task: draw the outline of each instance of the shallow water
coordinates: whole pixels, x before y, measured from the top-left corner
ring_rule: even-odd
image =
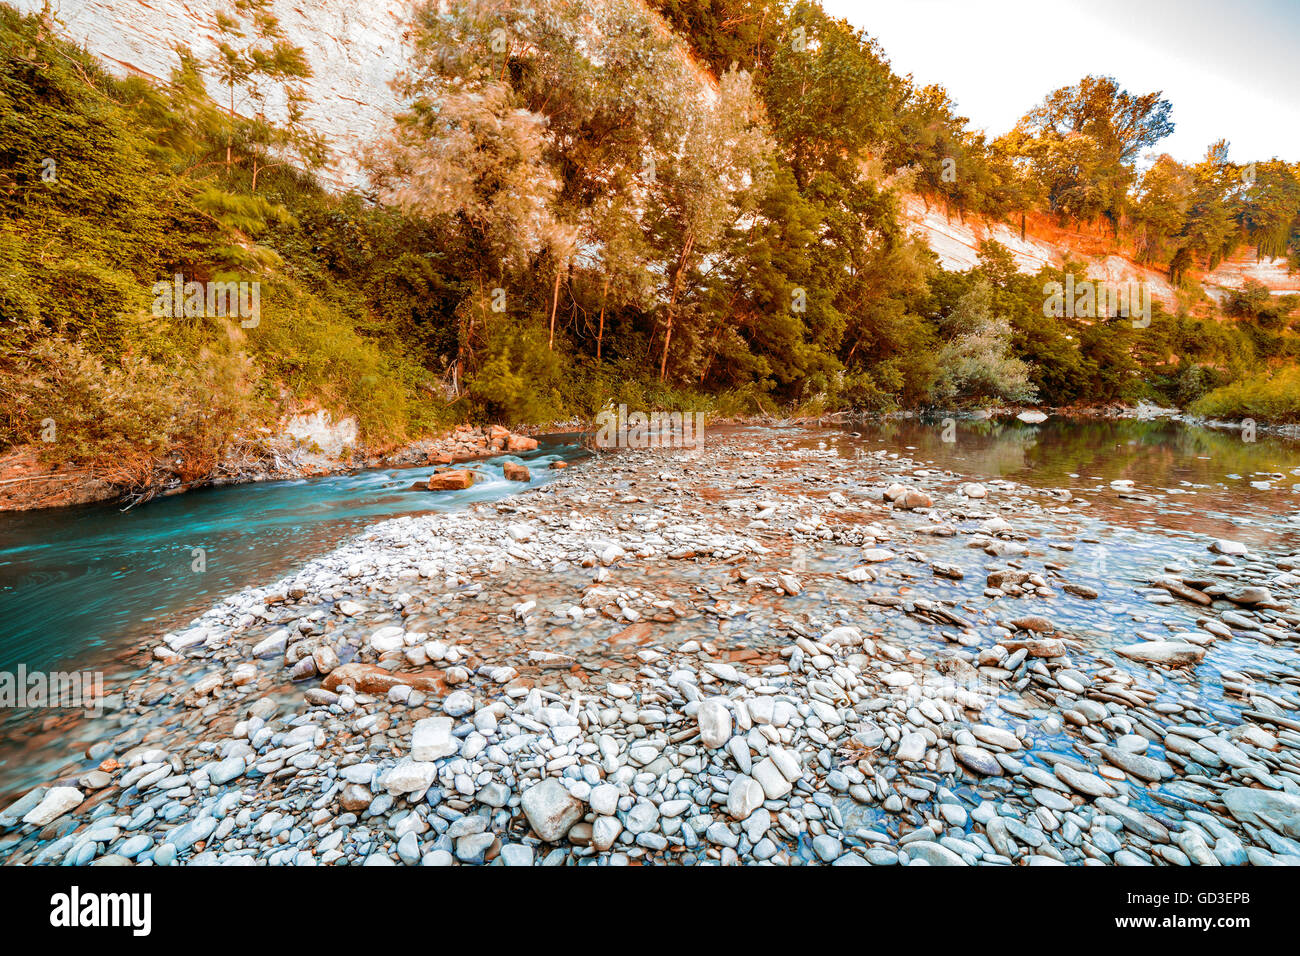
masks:
[[[160,499],[128,511],[106,504],[20,513],[0,518],[0,671],[12,671],[21,663],[30,671],[97,666],[116,657],[138,637],[162,631],[245,586],[269,581],[323,553],[368,524],[401,514],[456,510],[522,490],[523,484],[503,479],[503,462],[522,461],[530,466],[533,488],[554,478],[549,463],[583,454],[570,436],[556,436],[531,453],[496,457],[467,464],[481,476],[473,488],[462,492],[411,491],[410,486],[434,473],[434,466],[372,470],[319,478],[210,488]]]
[[[0,518],[0,674],[73,673],[102,678],[102,694],[111,695],[145,667],[156,635],[186,622],[226,596],[250,585],[269,583],[326,552],[366,526],[396,515],[458,510],[545,484],[559,474],[548,465],[587,456],[574,434],[544,437],[534,452],[493,457],[463,464],[480,475],[472,489],[456,492],[412,491],[410,486],[432,475],[434,466],[369,470],[311,479],[257,483],[210,488],[157,500],[128,511],[106,504],[20,513]],[[47,770],[65,761],[70,752],[119,729],[93,708],[0,708],[0,794],[13,795],[40,781]],[[533,476],[527,486],[503,478],[506,461],[526,462]],[[203,549],[204,570],[197,572],[195,548]]]
[[[1300,444],[1261,434],[1253,441],[1244,441],[1240,433],[1190,426],[1168,420],[1112,420],[1076,421],[1053,418],[1036,426],[1009,419],[979,421],[955,420],[947,430],[942,419],[911,419],[847,426],[827,441],[845,458],[883,448],[976,478],[1004,478],[1039,487],[1064,488],[1079,496],[1094,497],[1107,518],[1138,525],[1156,525],[1166,531],[1190,531],[1234,537],[1261,546],[1293,533],[1300,515]],[[1164,496],[1157,513],[1146,513],[1140,504],[1119,499],[1109,483],[1118,480],[1132,480],[1134,492]]]
[[[1033,596],[995,602],[983,596],[986,568],[1006,564],[970,547],[968,536],[919,536],[906,547],[965,570],[963,581],[934,577],[923,567],[907,571],[919,597],[955,602],[972,612],[996,608],[997,617],[1044,615],[1099,652],[1133,642],[1139,629],[1163,634],[1171,627],[1192,631],[1205,609],[1179,601],[1152,603],[1149,583],[1172,568],[1194,571],[1213,557],[1206,548],[1214,538],[1238,539],[1265,553],[1287,554],[1300,551],[1300,445],[1271,437],[1245,443],[1236,435],[1162,421],[1050,422],[1035,426],[1014,422],[957,422],[950,442],[942,440],[943,424],[912,419],[822,429],[784,428],[745,429],[740,443],[778,454],[749,475],[763,482],[747,492],[735,488],[736,474],[694,470],[689,458],[671,465],[700,496],[689,504],[705,518],[722,500],[752,494],[778,499],[818,492],[794,479],[783,488],[783,474],[798,479],[800,455],[837,456],[852,489],[859,460],[882,453],[978,480],[1006,479],[1034,487],[1070,490],[1071,507],[1022,518],[1012,496],[1000,491],[978,504],[996,509],[1011,503],[1010,522],[1033,537],[1033,568],[1054,561],[1065,579],[1094,588],[1099,598],[1088,601],[1060,593],[1052,600]],[[809,545],[779,560],[805,574],[802,595],[741,602],[722,626],[722,633],[750,648],[772,653],[785,639],[767,627],[777,607],[790,614],[832,611],[861,589],[834,576],[862,563],[859,548],[822,543]],[[1186,689],[1187,699],[1211,712],[1241,708],[1224,704],[1217,672],[1254,667],[1294,667],[1294,648],[1245,640],[1219,642]],[[673,562],[653,570],[638,583],[669,599],[697,587],[720,594],[734,571]],[[558,627],[547,633],[548,646],[598,668],[608,647],[595,648],[587,627]],[[888,626],[903,629],[905,642],[922,650],[944,648],[943,628],[920,623],[899,612]],[[700,636],[698,621],[681,621],[659,628],[657,638],[668,645]],[[923,516],[894,514],[900,529],[929,524]],[[1121,666],[1148,679],[1163,679],[1144,666],[1121,661]],[[644,480],[614,487],[618,491],[647,493]],[[752,592],[742,586],[724,599],[734,603]],[[1114,480],[1132,480],[1131,489],[1111,488]],[[634,672],[638,662],[630,656],[620,664]],[[524,594],[544,602],[548,595]],[[959,522],[965,530],[979,521]]]
[[[1151,603],[1148,584],[1168,570],[1200,568],[1210,557],[1206,547],[1214,538],[1231,538],[1266,553],[1289,554],[1300,550],[1300,445],[1273,437],[1245,443],[1237,433],[1192,427],[1169,421],[1048,422],[1034,426],[1017,422],[957,422],[954,441],[942,440],[942,424],[913,420],[855,427],[823,439],[797,441],[794,446],[831,448],[846,458],[884,449],[974,478],[1012,480],[1036,487],[1070,490],[1073,506],[1088,501],[1082,512],[1075,507],[1028,522],[1011,517],[1013,524],[1046,545],[1043,557],[1060,565],[1065,579],[1095,588],[1097,600],[1027,597],[999,605],[1017,616],[1044,615],[1100,651],[1134,641],[1137,629],[1165,633],[1167,624],[1193,631],[1206,609],[1180,601]],[[1213,712],[1223,709],[1218,671],[1269,665],[1295,670],[1293,648],[1246,640],[1218,642],[1187,688],[1187,698]],[[967,607],[983,606],[984,575],[971,573],[971,566],[1001,564],[957,538],[931,537],[921,545],[930,558],[957,564],[968,570],[964,581],[926,581],[926,597],[960,601]],[[1135,663],[1125,667],[1150,679],[1153,671]],[[1111,488],[1115,480],[1133,481],[1131,489]],[[852,566],[854,555],[846,555],[834,570]],[[1070,550],[1052,550],[1051,542],[1068,542]]]

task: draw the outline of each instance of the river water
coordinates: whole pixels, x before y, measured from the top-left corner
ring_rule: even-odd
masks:
[[[221,597],[249,585],[270,582],[327,551],[366,525],[399,514],[460,509],[521,490],[502,476],[503,461],[523,459],[532,467],[533,487],[551,480],[550,461],[583,457],[574,436],[555,436],[530,455],[495,458],[472,464],[484,479],[468,492],[435,494],[408,490],[433,468],[376,470],[316,479],[209,489],[153,502],[128,512],[101,505],[9,515],[0,520],[0,672],[102,669],[107,692],[139,672],[154,635],[181,624]],[[943,422],[908,419],[817,429],[773,430],[773,440],[784,446],[833,450],[850,468],[854,458],[884,452],[980,479],[1004,478],[1039,487],[1065,488],[1090,502],[1088,533],[1069,560],[1103,597],[1089,609],[1090,620],[1071,622],[1101,635],[1147,604],[1132,582],[1187,554],[1190,537],[1229,537],[1268,551],[1300,552],[1300,445],[1261,435],[1253,443],[1232,432],[1215,431],[1167,421],[1050,421],[1036,426],[1005,420]],[[66,758],[71,730],[77,743],[93,738],[93,726],[38,711],[10,712],[0,722],[0,795],[12,794],[37,781],[45,763]],[[980,556],[954,549],[944,560],[972,563]],[[1110,485],[1116,480],[1132,480],[1134,498]],[[977,574],[953,591],[981,589]]]
[[[1300,528],[1300,443],[1261,434],[1249,442],[1238,432],[1191,426],[1169,420],[1067,420],[1054,418],[1034,426],[1013,420],[958,421],[946,431],[941,420],[908,419],[850,427],[832,440],[844,456],[884,448],[977,478],[1004,478],[1039,487],[1068,489],[1078,496],[1094,495],[1099,516],[1141,529],[1177,535],[1190,533],[1230,537],[1269,549],[1286,547]],[[1110,482],[1132,480],[1134,492],[1156,497],[1150,508],[1118,497]]]
[[[503,463],[520,460],[530,466],[532,488],[551,480],[550,462],[580,455],[578,445],[558,435],[533,452],[486,459],[468,465],[480,478],[467,492],[410,491],[411,485],[432,475],[434,467],[371,470],[319,478],[209,488],[161,499],[128,511],[104,504],[11,514],[0,518],[0,670],[11,670],[20,662],[30,670],[91,666],[113,658],[135,637],[161,631],[246,585],[269,581],[323,553],[365,525],[401,514],[455,510],[518,491],[525,485],[504,479]]]

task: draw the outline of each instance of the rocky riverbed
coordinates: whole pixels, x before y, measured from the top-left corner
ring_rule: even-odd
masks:
[[[0,862],[54,864],[596,865],[723,863],[871,865],[1300,865],[1299,556],[1223,538],[1180,536],[1147,553],[1097,520],[1094,496],[958,475],[883,449],[844,459],[812,433],[743,428],[710,438],[702,450],[621,451],[572,468],[543,488],[466,511],[389,520],[280,581],[234,595],[182,629],[160,636],[147,672],[110,697],[112,733],[0,813]],[[1156,498],[1120,482],[1097,493],[1138,508],[1155,508]]]

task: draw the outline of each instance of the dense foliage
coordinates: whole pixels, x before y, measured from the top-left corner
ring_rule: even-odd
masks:
[[[872,38],[807,1],[705,0],[428,4],[415,12],[413,58],[400,86],[407,107],[367,158],[368,191],[327,192],[313,175],[329,162],[328,145],[302,123],[306,57],[283,36],[266,0],[234,0],[222,20],[220,53],[205,64],[182,49],[169,84],[115,78],[57,35],[51,18],[0,8],[0,447],[40,440],[52,420],[59,439],[40,446],[54,458],[129,461],[171,456],[196,475],[303,406],[357,417],[368,445],[393,445],[449,420],[545,421],[591,413],[610,402],[741,412],[1013,403],[1082,404],[1148,398],[1217,411],[1292,417],[1293,375],[1245,379],[1295,362],[1294,303],[1249,286],[1218,308],[1189,279],[1247,243],[1264,256],[1300,257],[1300,165],[1277,160],[1238,166],[1217,143],[1198,165],[1140,158],[1172,128],[1172,106],[1157,93],[1133,94],[1103,76],[1049,93],[1010,133],[992,141],[968,127],[945,90],[896,75]],[[1043,309],[1048,283],[1087,280],[1082,264],[1021,274],[1006,249],[987,243],[974,270],[949,273],[900,225],[899,202],[906,190],[965,214],[1022,223],[1029,212],[1066,222],[1104,223],[1137,260],[1163,269],[1181,289],[1176,314],[1155,304],[1149,326],[1112,314],[1052,316]],[[155,284],[179,275],[197,282],[258,282],[260,317],[158,315]],[[284,103],[282,122],[265,120],[262,103]]]
[[[0,8],[0,447],[34,441],[53,457],[144,467],[164,452],[178,460],[181,473],[202,475],[239,441],[249,441],[283,409],[311,402],[357,418],[367,440],[383,446],[416,433],[435,419],[412,387],[429,377],[415,350],[398,336],[402,311],[425,301],[421,287],[393,292],[376,249],[367,259],[357,248],[351,272],[324,260],[329,223],[361,245],[389,242],[389,215],[324,193],[308,175],[269,158],[266,148],[284,143],[292,131],[222,113],[204,92],[200,64],[183,57],[170,86],[158,89],[138,79],[114,80],[84,53],[54,37],[51,23]],[[157,315],[154,286],[177,275],[194,282],[258,281],[261,301],[257,318]],[[316,242],[306,230],[324,225]]]

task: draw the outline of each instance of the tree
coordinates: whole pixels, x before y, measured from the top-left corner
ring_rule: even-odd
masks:
[[[1072,217],[1090,219],[1103,213],[1116,231],[1127,208],[1127,194],[1134,180],[1134,165],[1140,153],[1173,131],[1172,106],[1160,93],[1131,94],[1110,77],[1089,75],[1077,84],[1053,91],[1018,123],[1014,140],[1021,154],[1031,158],[1044,180],[1053,210]]]
[[[991,309],[991,286],[981,278],[961,299],[941,324],[947,337],[938,354],[939,376],[932,389],[931,399],[936,402],[984,403],[1003,401],[1015,403],[1034,402],[1038,392],[1030,382],[1028,365],[1010,354],[1012,331],[1007,319],[993,316]]]
[[[303,121],[307,95],[301,83],[313,75],[303,49],[288,42],[271,9],[271,0],[231,0],[231,8],[216,14],[218,35],[217,50],[209,64],[227,93],[227,110],[230,127],[226,148],[226,168],[233,164],[234,136],[237,131],[245,136],[253,166],[251,188],[255,192],[259,172],[264,166],[258,153],[263,150],[280,150],[290,154],[297,164],[308,169],[322,167],[328,155],[322,136],[309,130]],[[271,90],[277,90],[284,101],[285,122],[276,124],[265,119],[265,110]],[[236,97],[242,93],[241,107],[252,106],[253,115],[239,122]]]
[[[576,230],[557,216],[555,199],[560,185],[543,158],[545,118],[519,108],[511,91],[503,83],[489,82],[478,92],[450,92],[433,108],[423,100],[405,118],[371,160],[382,197],[411,214],[442,221],[458,243],[476,254],[477,291],[472,302],[460,307],[461,341],[457,363],[457,378],[463,377],[467,359],[472,357],[476,320],[482,331],[490,311],[499,312],[506,307],[506,279],[525,275],[541,255],[548,254],[555,272],[557,289],[563,266],[573,254],[577,238]]]
[[[1102,173],[1103,156],[1100,144],[1088,134],[1079,132],[1063,134],[1053,129],[1035,133],[1025,127],[1022,123],[1001,140],[1001,149],[1026,160],[1034,178],[1036,190],[1041,194],[1048,210],[1063,219],[1093,220],[1107,209],[1107,196]]]
[[[983,134],[967,131],[968,119],[957,114],[954,102],[942,86],[931,85],[919,90],[909,89],[896,114],[896,128],[885,160],[892,167],[906,167],[915,173],[915,181],[923,194],[942,197],[946,213],[952,209],[988,212],[997,216],[1005,211],[1008,196],[1001,192],[1002,182],[1008,171],[993,160]]]
[[[484,270],[501,260],[510,264],[524,304],[534,303],[548,312],[548,346],[558,337],[561,293],[568,288],[571,315],[598,310],[593,344],[603,358],[605,315],[611,304],[647,305],[644,292],[658,277],[660,304],[659,376],[665,379],[680,315],[695,308],[690,287],[695,266],[762,189],[770,145],[762,110],[749,75],[735,70],[723,75],[716,92],[698,76],[679,40],[634,0],[612,0],[591,12],[560,0],[544,0],[521,12],[514,3],[486,1],[443,13],[434,2],[418,11],[413,64],[401,87],[411,106],[378,165],[385,199],[474,228],[460,230]],[[539,271],[546,276],[545,292],[535,280]],[[447,201],[468,194],[472,202]]]
[[[785,20],[784,3],[780,0],[651,0],[650,5],[659,11],[679,35],[690,39],[696,52],[719,77],[732,66],[755,73],[766,66],[779,41]]]
[[[1174,252],[1176,240],[1180,233],[1190,207],[1195,186],[1193,173],[1166,154],[1161,156],[1150,166],[1141,179],[1132,212],[1135,252],[1139,262],[1164,264],[1169,262]]]
[[[1204,268],[1212,271],[1230,252],[1241,236],[1228,203],[1228,195],[1239,175],[1237,169],[1227,160],[1228,142],[1220,140],[1209,147],[1203,160],[1191,168],[1193,186],[1185,220],[1179,235],[1181,257],[1175,256],[1180,266],[1198,256]]]
[[[875,41],[843,20],[832,19],[816,4],[801,1],[786,20],[786,31],[762,79],[763,96],[777,140],[786,154],[801,188],[806,187],[817,172],[825,171],[840,175],[854,172],[869,144],[885,138],[892,121],[894,105],[904,97],[903,83],[893,74]]]
[[[679,309],[679,300],[689,272],[698,256],[710,253],[729,225],[747,210],[765,190],[772,145],[763,122],[763,112],[748,74],[732,70],[723,76],[715,100],[700,103],[688,118],[676,160],[661,169],[650,195],[654,208],[655,233],[676,250],[665,298],[662,348],[659,365],[659,380],[666,380],[671,343]]]
[[[716,290],[705,301],[707,345],[699,380],[718,387],[741,388],[753,383],[783,402],[802,400],[814,389],[826,389],[840,366],[834,354],[843,333],[845,318],[836,307],[836,298],[844,283],[843,257],[831,254],[821,241],[825,209],[799,193],[788,165],[774,158],[771,182],[750,216],[731,226],[718,254]]]
[[[1024,118],[1027,128],[1041,132],[1054,131],[1062,136],[1077,133],[1088,135],[1098,142],[1106,158],[1111,161],[1132,164],[1141,152],[1174,131],[1174,125],[1171,119],[1172,105],[1158,92],[1136,95],[1121,89],[1114,78],[1088,75],[1075,85],[1061,88],[1051,93]]]
[[[1257,257],[1283,258],[1300,250],[1300,229],[1300,179],[1297,168],[1275,158],[1266,162],[1249,164],[1241,170],[1234,200],[1236,218],[1244,235],[1257,246]]]

